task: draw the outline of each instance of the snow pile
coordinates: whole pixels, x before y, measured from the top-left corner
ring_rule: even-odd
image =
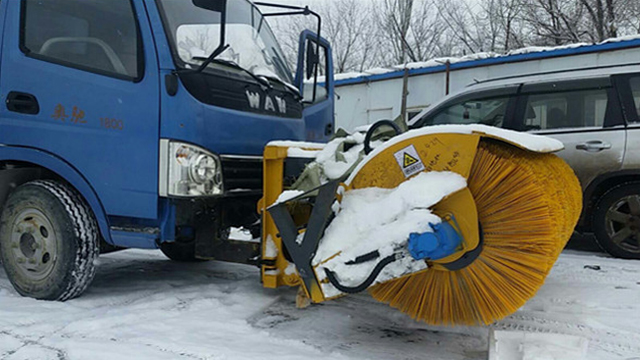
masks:
[[[306,142],[294,141],[280,140],[278,141],[272,141],[267,144],[267,146],[288,147],[294,147],[303,149],[308,150],[322,150],[326,144],[322,143]]]
[[[324,267],[338,274],[341,283],[348,286],[356,286],[363,282],[370,274],[378,261],[400,250],[404,252],[410,233],[423,233],[432,231],[430,224],[437,224],[442,221],[428,209],[447,196],[466,187],[466,180],[458,174],[447,172],[420,173],[420,174],[394,189],[369,188],[350,191],[345,193],[337,215],[326,231],[313,261],[314,266],[321,265],[317,271],[319,278],[324,276]],[[423,261],[415,261],[409,255],[387,267],[378,277],[377,282],[381,282],[425,269],[427,264]],[[378,260],[356,265],[344,265],[349,261],[377,250],[381,256]],[[331,297],[341,294],[332,286],[328,284],[323,284],[323,290],[326,296]]]
[[[295,198],[304,194],[304,191],[298,190],[290,190],[282,192],[276,201],[273,205],[277,205],[283,203],[285,203]]]
[[[230,230],[229,238],[234,240],[241,241],[254,242],[258,242],[261,240],[259,239],[254,239],[252,235],[251,234],[250,230],[242,228],[236,228],[232,227]]]
[[[518,359],[527,360],[582,360],[586,358],[588,347],[588,340],[581,337],[561,334],[551,334],[520,331],[507,331],[495,330],[490,332],[490,341],[489,360],[514,360]]]
[[[316,158],[320,151],[321,150],[310,150],[302,148],[296,147],[289,147],[287,156],[293,158]]]
[[[476,133],[485,134],[495,138],[501,139],[507,142],[524,148],[531,151],[543,153],[550,153],[559,151],[564,149],[564,144],[558,140],[544,136],[518,132],[484,125],[472,124],[474,125],[439,125],[431,126],[409,131],[393,138],[382,145],[377,147],[359,164],[345,183],[350,184],[358,173],[367,163],[370,160],[388,148],[412,138],[428,135],[448,133],[461,134],[471,134]]]
[[[367,294],[346,297],[302,310],[295,308],[295,289],[263,289],[260,283],[260,272],[256,267],[217,262],[188,264],[171,262],[158,251],[129,250],[101,256],[95,281],[83,297],[63,303],[39,301],[18,296],[0,266],[0,360],[60,360],[170,360],[246,360],[409,359],[454,360],[488,359],[490,329],[578,336],[588,341],[588,352],[584,360],[637,360],[640,353],[640,261],[606,258],[604,254],[564,251],[539,293],[513,315],[489,327],[434,327],[418,323],[395,309],[371,299]],[[598,265],[602,270],[587,269],[586,265]]]
[[[405,65],[397,65],[393,67],[393,71],[408,69],[419,69],[439,66],[444,65],[448,62],[448,63],[453,64],[463,62],[480,60],[498,57],[502,55],[492,52],[481,52],[460,57],[447,57],[437,58],[421,62],[416,62],[408,63]]]
[[[505,55],[501,55],[497,57],[517,55],[536,53],[553,51],[570,49],[574,49],[582,47],[591,46],[595,44],[587,43],[575,43],[571,44],[551,47],[547,46],[532,46],[514,50],[510,51]]]
[[[358,132],[346,137],[334,139],[326,145],[324,149],[317,154],[316,161],[323,171],[325,177],[330,180],[338,179],[345,175],[349,170],[353,168],[360,159],[361,154],[364,148],[364,139],[366,135]],[[351,146],[346,152],[339,152],[341,147],[348,147],[350,144]]]

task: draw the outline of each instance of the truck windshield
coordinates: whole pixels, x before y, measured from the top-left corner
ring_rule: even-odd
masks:
[[[282,51],[272,31],[258,9],[247,0],[231,0],[227,4],[226,36],[225,45],[229,45],[228,49],[216,58],[232,62],[256,75],[275,79],[292,84],[293,78]],[[192,1],[178,0],[158,0],[167,31],[170,35],[174,53],[178,58],[180,65],[187,67],[200,65],[220,44],[221,14],[213,11],[200,8],[194,5]],[[212,68],[221,64],[211,64]]]

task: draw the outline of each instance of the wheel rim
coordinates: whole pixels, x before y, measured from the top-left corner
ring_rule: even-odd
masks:
[[[57,260],[57,240],[53,226],[49,219],[40,211],[36,209],[26,209],[17,216],[14,221],[11,229],[11,238],[9,255],[12,257],[18,271],[24,276],[32,281],[41,281],[47,278],[52,272]]]
[[[620,199],[608,209],[605,220],[607,233],[613,244],[625,251],[637,254],[640,254],[640,195],[631,195]]]

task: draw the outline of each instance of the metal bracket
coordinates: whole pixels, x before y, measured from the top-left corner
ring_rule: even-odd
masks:
[[[465,253],[462,257],[455,261],[441,265],[450,271],[455,271],[460,270],[467,267],[473,263],[479,256],[482,252],[484,244],[484,238],[481,224],[479,224],[479,243],[476,248]]]
[[[293,261],[297,268],[306,290],[310,296],[313,289],[320,289],[320,285],[313,269],[312,262],[325,229],[333,214],[332,210],[332,206],[336,198],[336,191],[341,181],[335,180],[286,202],[275,205],[267,209],[272,217],[274,222],[280,233],[281,238]],[[317,192],[319,193],[315,198],[315,203],[301,243],[297,242],[298,234],[298,230],[290,213],[287,207],[286,203],[308,197],[312,197]]]

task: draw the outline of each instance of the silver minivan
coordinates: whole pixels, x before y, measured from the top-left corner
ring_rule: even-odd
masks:
[[[409,128],[443,124],[482,124],[545,135],[558,139],[565,144],[565,149],[558,154],[573,168],[581,183],[584,193],[584,207],[581,219],[576,230],[582,233],[593,233],[600,246],[615,257],[640,259],[640,66],[620,66],[573,71],[555,72],[525,76],[497,79],[471,85],[460,93],[450,96],[409,120]]]

